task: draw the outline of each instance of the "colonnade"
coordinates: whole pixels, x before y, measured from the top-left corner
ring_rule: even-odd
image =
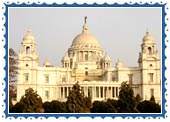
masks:
[[[73,56],[76,55],[78,61],[91,61],[96,60],[97,56],[96,58],[97,52],[95,51],[77,51],[73,53]]]
[[[85,96],[91,96],[93,100],[94,98],[94,100],[97,99],[104,99],[113,98],[117,98],[119,95],[119,87],[115,86],[114,87],[112,86],[82,86],[81,89],[82,87]],[[73,87],[62,86],[60,87],[59,88],[59,98],[67,98],[69,96],[69,92],[72,88]]]

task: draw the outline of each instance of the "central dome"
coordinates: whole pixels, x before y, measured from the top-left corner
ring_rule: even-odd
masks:
[[[81,46],[85,46],[85,47],[90,45],[91,46],[96,47],[100,47],[100,45],[95,36],[89,33],[88,28],[87,22],[86,19],[88,18],[85,18],[85,22],[83,26],[83,30],[82,33],[81,33],[74,38],[71,46],[73,47],[76,46],[74,47]]]
[[[72,43],[72,46],[83,45],[92,45],[97,47],[101,47],[100,46],[95,36],[87,32],[82,32],[81,34],[77,35],[74,39]]]

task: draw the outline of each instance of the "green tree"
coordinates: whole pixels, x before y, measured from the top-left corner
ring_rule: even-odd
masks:
[[[145,101],[147,100],[143,101],[140,103],[139,104],[137,107],[137,108],[140,112],[141,113],[160,113],[161,112],[161,108],[160,105],[155,103],[151,101]]]
[[[121,113],[133,113],[138,111],[135,111],[135,104],[134,93],[132,89],[129,84],[125,83],[127,82],[122,82],[120,89],[118,101],[117,105],[118,107],[118,112]]]
[[[79,83],[78,85],[78,81],[75,85],[73,85],[72,89],[69,93],[69,95],[67,99],[66,105],[67,109],[67,112],[72,113],[85,113],[90,112],[90,109],[88,107],[87,102],[88,104],[87,100],[88,101],[86,97],[85,98],[84,93],[82,89],[81,90]]]
[[[42,101],[41,97],[36,93],[38,92],[33,92],[35,91],[31,88],[29,88],[25,91],[25,95],[23,96],[22,97],[20,101],[20,103],[24,105],[22,112],[25,113],[43,113],[44,111],[43,107],[42,106]]]

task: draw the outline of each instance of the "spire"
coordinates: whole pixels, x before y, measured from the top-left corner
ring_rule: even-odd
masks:
[[[88,32],[88,31],[87,18],[87,16],[85,16],[84,19],[83,32]]]
[[[32,30],[29,28],[27,31],[28,34],[32,34]]]
[[[147,27],[146,29],[146,35],[150,34],[149,33],[149,29]]]

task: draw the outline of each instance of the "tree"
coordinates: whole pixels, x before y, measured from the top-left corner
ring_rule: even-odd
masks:
[[[136,112],[135,109],[135,104],[134,93],[132,89],[129,84],[125,83],[127,82],[122,82],[120,89],[118,102],[117,104],[118,108],[118,112],[121,113],[131,113]]]
[[[140,103],[139,104],[137,107],[137,108],[140,112],[141,113],[160,113],[161,112],[161,108],[159,104],[153,103],[155,102],[144,100],[146,101],[143,101]]]
[[[44,112],[47,113],[52,113],[52,110],[50,102],[47,101],[43,103],[42,106],[44,108]]]
[[[112,105],[111,100],[110,100],[106,102],[102,101],[94,101],[93,104],[93,108],[91,109],[91,113],[115,113],[116,111],[115,107]]]
[[[17,61],[17,54],[11,47],[9,50],[9,81],[10,83],[15,82],[16,82],[17,78],[16,79],[17,76],[17,72],[18,74],[17,69],[18,69],[17,66],[18,62]]]
[[[17,103],[12,107],[10,109],[10,113],[23,113],[24,105],[23,103],[19,102]]]
[[[61,102],[56,100],[54,100],[50,102],[46,102],[42,105],[45,111],[45,113],[66,113],[66,106],[65,102]]]
[[[17,65],[18,64],[17,59],[17,55],[15,51],[11,48],[9,50],[9,108],[10,110],[13,105],[12,104],[12,98],[16,98],[16,93],[13,91],[15,91],[14,84],[16,84],[17,76],[18,71],[16,70],[18,70]]]
[[[153,96],[151,96],[150,101],[155,103],[155,97]]]
[[[82,89],[81,90],[79,83],[78,85],[78,81],[75,85],[73,85],[72,89],[69,93],[69,95],[67,99],[66,105],[67,109],[67,112],[72,113],[85,113],[90,112],[90,109],[88,107],[87,102],[88,104],[86,97],[85,98],[84,93]]]
[[[35,91],[31,88],[29,88],[25,91],[25,95],[23,96],[22,97],[20,101],[20,104],[24,104],[22,105],[24,106],[22,112],[25,113],[43,113],[44,111],[44,110],[42,106],[42,101],[41,97],[36,93],[38,92],[33,92]]]

